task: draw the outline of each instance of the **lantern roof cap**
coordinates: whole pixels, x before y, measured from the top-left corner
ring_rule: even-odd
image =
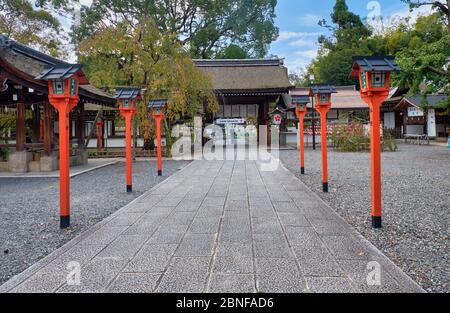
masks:
[[[150,108],[154,108],[156,109],[165,107],[168,101],[166,100],[168,99],[153,99],[155,100],[150,100],[149,103],[148,107]]]
[[[310,99],[310,97],[306,95],[291,95],[291,102],[295,104],[306,104],[311,102]]]
[[[40,75],[39,75],[34,79],[45,80],[53,80],[68,79],[78,74],[79,78],[79,84],[81,85],[88,84],[87,79],[81,68],[82,68],[82,64],[65,64],[61,63],[59,64],[49,65],[45,65]]]
[[[337,93],[336,87],[332,85],[328,84],[312,84],[310,87],[310,95],[313,94],[326,94]]]
[[[114,98],[119,99],[135,99],[139,97],[140,97],[141,90],[140,88],[132,87],[117,87],[115,90],[115,94]]]
[[[367,72],[399,72],[400,68],[396,61],[394,56],[354,56],[353,59],[354,63],[352,68],[351,77],[358,77],[361,70]]]

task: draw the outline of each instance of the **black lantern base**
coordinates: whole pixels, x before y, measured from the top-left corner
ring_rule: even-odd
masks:
[[[305,168],[303,167],[301,167],[301,174],[304,175],[305,173]]]
[[[373,228],[380,229],[378,228],[382,228],[382,217],[380,216],[372,216],[372,224]]]
[[[324,193],[328,193],[328,182],[324,183],[323,184],[323,191]]]
[[[60,229],[64,229],[69,227],[70,225],[70,215],[66,216],[60,216]]]
[[[131,193],[132,191],[132,185],[127,185],[126,188],[127,193]]]
[[[158,170],[158,176],[162,176],[162,170]]]

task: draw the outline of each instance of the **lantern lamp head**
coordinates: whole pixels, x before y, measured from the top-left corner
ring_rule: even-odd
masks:
[[[312,84],[310,88],[310,96],[314,96],[318,105],[329,106],[331,105],[331,94],[333,93],[337,93],[336,89],[334,86],[327,84]]]
[[[48,81],[49,92],[49,96],[53,98],[78,98],[78,90],[80,85],[88,84],[88,82],[82,70],[81,71],[82,65],[80,64],[72,64],[60,63],[62,64],[50,65],[46,65],[40,75],[35,78],[36,79]]]
[[[389,92],[390,74],[393,72],[399,72],[400,68],[396,62],[395,57],[389,56],[355,56],[353,59],[354,63],[350,77],[359,78],[361,93],[374,92]]]
[[[135,108],[135,101],[141,99],[141,92],[140,88],[130,87],[118,87],[115,91],[115,96],[113,97],[119,100],[119,106],[121,111],[134,110]]]
[[[301,111],[306,111],[307,109],[307,105],[310,101],[310,100],[309,96],[303,95],[292,95],[291,97],[292,101],[292,105],[296,107],[296,110]]]
[[[167,100],[165,99],[157,99],[153,100],[150,100],[148,106],[149,109],[152,110],[153,114],[158,114],[156,115],[163,114],[165,108],[167,104]]]

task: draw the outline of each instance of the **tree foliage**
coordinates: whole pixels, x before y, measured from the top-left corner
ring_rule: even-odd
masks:
[[[172,39],[186,48],[194,58],[209,58],[214,57],[221,53],[230,53],[229,48],[236,52],[235,47],[240,47],[248,56],[257,57],[263,57],[267,52],[270,43],[278,37],[278,29],[274,24],[276,0],[97,0],[89,7],[83,6],[81,12],[81,22],[73,27],[72,39],[77,43],[93,35],[100,29],[106,26],[115,26],[125,21],[132,25],[144,19],[152,19],[160,33],[173,35]],[[42,6],[52,6],[57,9],[64,8],[69,8],[69,0],[38,0],[38,4]]]
[[[33,46],[42,51],[50,54],[54,56],[61,56],[61,47],[63,36],[61,30],[61,26],[57,18],[53,17],[48,11],[44,10],[35,9],[29,0],[0,0],[0,33],[5,35],[26,45]]]
[[[217,110],[217,103],[210,84],[210,79],[206,77],[196,68],[191,59],[180,44],[174,44],[171,37],[160,33],[152,20],[144,20],[138,23],[131,25],[126,22],[122,22],[113,26],[107,27],[81,42],[79,50],[79,60],[85,64],[85,70],[92,84],[99,86],[136,86],[145,89],[144,99],[138,109],[138,116],[143,126],[146,117],[146,103],[153,98],[167,98],[169,103],[166,113],[166,118],[170,121],[180,118],[190,118],[205,108],[210,112]]]

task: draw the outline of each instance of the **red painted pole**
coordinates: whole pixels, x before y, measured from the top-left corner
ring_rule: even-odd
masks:
[[[323,192],[327,193],[328,191],[328,177],[327,154],[327,134],[326,117],[327,113],[330,109],[330,105],[317,105],[316,109],[319,113],[320,114],[321,126],[321,141],[322,163],[322,178]]]
[[[300,164],[301,174],[305,174],[305,159],[304,152],[305,154],[304,141],[304,118],[306,114],[306,110],[300,111],[302,110],[296,110],[296,113],[299,120],[299,130],[300,152],[299,150],[300,158]]]
[[[162,176],[162,154],[161,135],[161,122],[162,116],[156,116],[155,119],[156,123],[157,139],[157,160],[158,176]]]
[[[131,138],[132,116],[131,112],[127,112],[126,114],[125,112],[126,130],[126,186],[127,192],[132,192],[132,155]]]
[[[371,123],[370,127],[371,149],[371,173],[372,178],[371,182],[372,200],[372,208],[371,213],[373,226],[377,228],[381,227],[382,208],[381,193],[381,149],[380,138],[381,134],[380,119],[380,108],[382,101],[374,97],[371,99],[370,116]]]
[[[60,158],[59,162],[60,172],[60,228],[66,228],[70,226],[70,168],[69,170],[70,164],[69,156],[70,158],[69,145],[69,112],[66,108],[68,105],[64,106],[61,106],[58,111],[59,113],[59,152]]]

